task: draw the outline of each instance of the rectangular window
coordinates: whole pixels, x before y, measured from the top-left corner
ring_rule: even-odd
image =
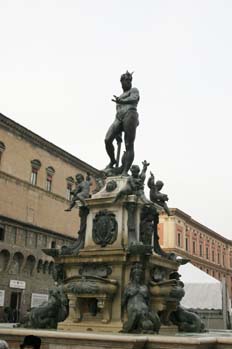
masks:
[[[72,197],[71,190],[72,192],[72,183],[67,183],[66,195],[66,199],[70,201]]]
[[[3,226],[0,226],[0,241],[4,241],[5,237],[5,230]]]
[[[218,253],[217,256],[217,263],[220,264],[220,253]]]
[[[206,249],[206,259],[209,259],[209,250],[207,246]]]
[[[46,181],[46,190],[50,192],[51,192],[52,186],[52,180],[48,177]]]
[[[177,243],[178,247],[181,247],[181,235],[179,232],[177,235]]]
[[[2,155],[5,149],[5,144],[4,143],[0,141],[0,165],[1,163]]]
[[[199,251],[201,258],[203,254],[202,251],[203,253],[202,245],[201,243],[199,247],[201,248],[199,250],[200,252]]]
[[[222,263],[224,267],[225,265],[225,255],[223,253],[222,258]]]
[[[187,252],[188,250],[188,238],[186,236],[185,241],[185,248]]]
[[[193,241],[193,254],[196,254],[196,243],[197,242]]]
[[[212,250],[212,262],[216,261],[215,260],[214,250]]]
[[[31,178],[31,183],[32,185],[36,185],[37,183],[37,171],[36,171],[32,169]]]
[[[52,241],[51,244],[51,248],[56,248],[56,241]]]

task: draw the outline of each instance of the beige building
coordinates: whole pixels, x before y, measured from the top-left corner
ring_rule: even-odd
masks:
[[[205,226],[196,221],[189,215],[178,209],[172,209],[171,211],[173,215],[169,217],[165,214],[161,214],[159,222],[159,233],[161,246],[167,251],[172,251],[181,256],[189,258],[193,264],[219,280],[226,279],[227,284],[230,294],[230,298],[232,295],[232,240],[227,239]]]
[[[11,317],[11,321],[18,320],[19,313],[21,317],[29,307],[44,298],[53,284],[52,275],[53,261],[40,250],[43,248],[58,247],[72,243],[77,234],[79,223],[78,210],[74,209],[70,213],[63,210],[68,207],[71,196],[70,192],[74,187],[75,174],[82,173],[85,177],[88,172],[92,175],[94,188],[94,176],[99,175],[96,169],[44,139],[10,119],[0,113],[0,244],[0,322],[4,318]],[[13,314],[8,315],[7,311],[11,313],[13,308]]]

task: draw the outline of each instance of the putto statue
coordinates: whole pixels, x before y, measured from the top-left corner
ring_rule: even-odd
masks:
[[[140,198],[145,203],[149,203],[149,202],[146,198],[144,192],[144,183],[146,176],[147,166],[148,168],[149,164],[145,159],[142,164],[143,164],[143,168],[140,174],[140,169],[138,165],[132,165],[130,169],[131,173],[124,187],[119,191],[114,200],[114,203],[118,201],[120,199],[128,195],[132,195],[133,194]]]
[[[118,167],[119,163],[121,142],[122,142],[121,134],[124,132],[125,150],[126,150],[124,154],[121,168],[115,174],[121,174],[126,176],[128,171],[133,163],[134,157],[134,142],[136,134],[136,129],[139,123],[137,110],[137,106],[139,101],[139,92],[137,88],[132,87],[132,73],[127,72],[122,75],[120,80],[122,85],[123,93],[118,97],[114,95],[112,101],[116,103],[116,117],[113,123],[110,127],[106,135],[105,140],[105,145],[108,156],[109,154],[110,162],[105,170],[106,173]],[[118,145],[118,153],[116,158],[113,142],[116,138]]]
[[[147,184],[150,189],[150,200],[155,203],[163,207],[168,216],[172,215],[171,214],[169,209],[166,203],[167,200],[168,202],[168,197],[167,195],[160,192],[163,187],[164,183],[163,182],[159,180],[155,182],[154,174],[151,171],[150,173],[150,177]]]
[[[76,176],[76,189],[70,192],[73,196],[72,201],[71,199],[70,206],[64,211],[71,211],[72,209],[75,205],[78,200],[82,203],[83,206],[86,206],[86,201],[84,200],[90,197],[91,176],[88,174],[87,173],[86,180],[84,180],[84,176],[80,173],[79,172]]]

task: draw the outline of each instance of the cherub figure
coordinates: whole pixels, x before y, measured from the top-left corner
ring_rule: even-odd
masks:
[[[91,179],[91,178],[88,172],[85,180],[84,181],[84,176],[80,173],[79,172],[76,176],[76,189],[70,192],[73,196],[72,201],[71,199],[70,206],[64,211],[71,211],[72,209],[75,205],[78,200],[85,206],[86,206],[86,201],[84,200],[90,197],[89,191],[90,193]]]
[[[141,198],[143,202],[148,203],[150,202],[146,198],[144,192],[144,183],[146,176],[147,166],[148,168],[149,164],[145,159],[142,164],[143,164],[143,168],[140,174],[140,169],[138,165],[132,165],[130,169],[131,173],[131,177],[130,175],[125,185],[118,193],[114,200],[114,203],[125,196],[134,194],[136,196]]]
[[[163,182],[159,180],[155,182],[154,174],[151,171],[150,173],[150,177],[148,180],[147,184],[150,189],[150,200],[155,203],[163,207],[168,216],[172,215],[171,214],[166,202],[167,201],[169,200],[167,195],[160,192],[163,187],[164,183]]]

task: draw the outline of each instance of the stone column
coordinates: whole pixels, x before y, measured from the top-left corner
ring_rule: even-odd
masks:
[[[77,309],[77,296],[74,294],[68,293],[67,296],[69,300],[69,315],[67,319],[64,321],[71,322],[77,322],[79,320],[80,322],[80,317],[78,313],[79,313]]]
[[[111,321],[112,309],[112,299],[108,298],[106,298],[102,301],[104,302],[103,312],[103,316],[102,323],[109,323]]]

